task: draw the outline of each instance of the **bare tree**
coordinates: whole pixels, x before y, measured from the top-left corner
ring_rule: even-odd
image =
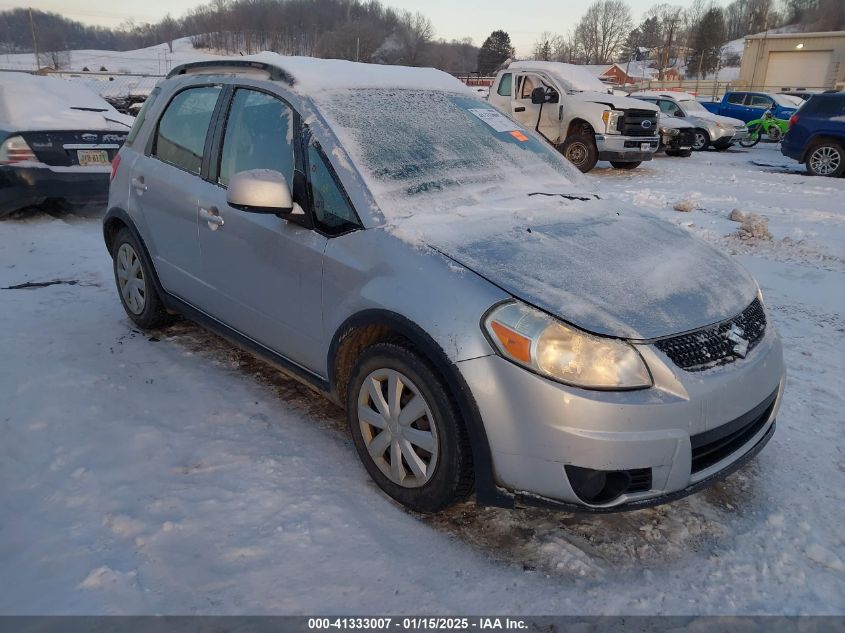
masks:
[[[598,0],[591,5],[576,27],[576,37],[580,40],[585,52],[588,63],[602,64],[611,62],[618,56],[633,25],[630,10],[622,0]]]
[[[548,31],[544,31],[533,44],[532,53],[533,59],[541,61],[550,61],[554,59],[555,52],[560,49],[560,36]]]
[[[424,53],[434,37],[434,29],[430,19],[418,12],[403,11],[399,16],[398,28],[395,35],[402,49],[403,56],[401,61],[410,66],[418,66]]]
[[[678,58],[678,39],[682,26],[682,20],[684,13],[683,7],[666,4],[660,4],[652,6],[647,15],[656,19],[659,29],[659,43],[656,48],[658,63],[658,76],[661,81],[664,77],[664,71],[675,64]]]

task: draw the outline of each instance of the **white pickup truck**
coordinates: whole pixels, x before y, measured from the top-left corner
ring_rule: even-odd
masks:
[[[489,93],[489,102],[500,111],[526,127],[536,130],[583,172],[591,170],[598,160],[607,160],[618,169],[633,169],[643,161],[650,160],[659,147],[658,124],[658,108],[652,104],[611,94],[608,87],[589,71],[576,65],[554,62],[522,61],[513,63],[498,73]]]

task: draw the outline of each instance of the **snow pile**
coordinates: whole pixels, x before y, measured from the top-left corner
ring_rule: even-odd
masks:
[[[772,235],[768,227],[769,218],[753,213],[749,213],[742,218],[741,225],[737,230],[737,236],[742,240],[753,240],[772,241]]]
[[[539,61],[518,61],[510,64],[507,69],[516,70],[542,70],[556,78],[566,89],[575,91],[607,93],[609,89],[608,85],[600,81],[596,75],[581,66],[559,62]]]
[[[677,201],[673,206],[673,209],[677,211],[687,213],[692,212],[696,207],[696,203],[691,197],[687,197]]]

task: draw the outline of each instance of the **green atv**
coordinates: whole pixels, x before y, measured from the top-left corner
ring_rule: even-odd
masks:
[[[747,148],[752,147],[759,143],[764,133],[770,142],[779,142],[789,129],[789,121],[781,119],[775,118],[771,111],[768,109],[762,118],[750,121],[747,124],[749,134],[747,138],[739,141],[740,145]]]

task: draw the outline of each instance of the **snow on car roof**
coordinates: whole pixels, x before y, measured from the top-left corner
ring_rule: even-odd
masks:
[[[0,128],[9,131],[67,130],[102,130],[113,129],[126,131],[133,121],[132,117],[120,114],[108,103],[92,91],[83,82],[38,76],[17,72],[0,73]]]
[[[313,96],[319,92],[355,89],[405,89],[430,90],[465,93],[470,91],[465,85],[453,76],[438,69],[361,63],[335,59],[324,59],[296,56],[285,56],[270,52],[262,52],[252,56],[222,58],[198,64],[187,64],[174,72],[196,73],[201,72],[209,73],[225,71],[227,66],[242,65],[246,62],[256,62],[279,70],[291,80],[293,90],[304,96]]]
[[[508,69],[517,70],[533,70],[544,71],[553,76],[574,90],[606,93],[609,87],[600,81],[597,76],[582,66],[558,62],[536,61],[519,61],[511,63]]]
[[[670,90],[662,91],[646,90],[644,91],[638,91],[631,93],[630,97],[650,97],[654,98],[665,97],[671,97],[678,101],[695,101],[696,97],[690,93],[679,91]]]

